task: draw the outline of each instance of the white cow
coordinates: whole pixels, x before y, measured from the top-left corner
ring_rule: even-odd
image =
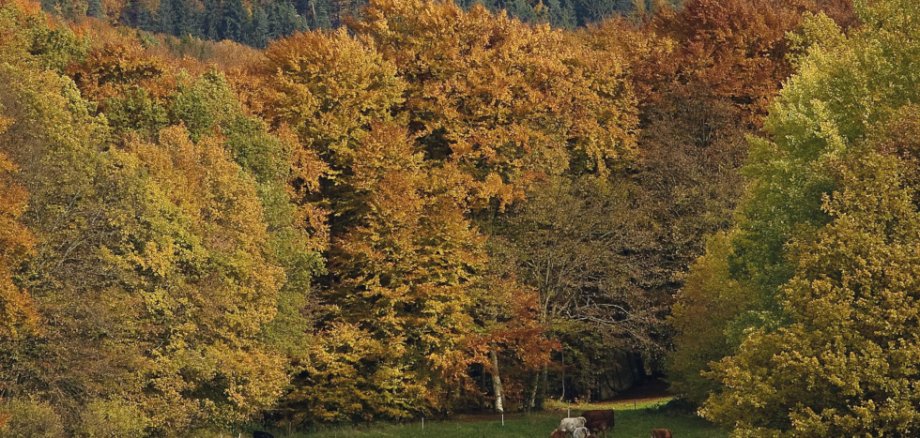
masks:
[[[592,437],[592,435],[590,431],[587,427],[582,426],[577,428],[573,431],[573,438],[588,438]]]
[[[568,417],[561,420],[558,430],[562,431],[566,433],[574,433],[576,429],[585,427],[586,421],[587,421],[585,417]]]

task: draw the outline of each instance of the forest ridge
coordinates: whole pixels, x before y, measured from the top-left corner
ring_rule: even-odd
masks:
[[[463,412],[541,410],[548,399],[599,401],[650,378],[664,378],[684,405],[736,436],[915,436],[920,430],[920,79],[920,4],[912,0],[702,0],[630,3],[631,13],[586,15],[577,1],[514,2],[483,5],[423,0],[348,2],[222,2],[217,10],[179,0],[34,3],[29,0],[0,0],[0,412],[0,436],[217,436],[256,424],[287,429],[377,421],[399,422]],[[254,29],[259,9],[271,31],[230,35],[232,29]],[[570,24],[554,23],[553,8],[571,7]],[[130,20],[139,6],[150,15],[149,26]],[[537,15],[495,10],[526,5]],[[187,6],[197,13],[167,15]]]
[[[72,20],[84,17],[91,17],[112,23],[119,23],[145,30],[182,37],[191,36],[217,41],[226,39],[263,48],[269,41],[308,29],[325,29],[343,27],[349,19],[359,19],[367,2],[362,0],[45,0],[40,3],[46,11],[56,13]],[[501,11],[528,23],[547,23],[560,28],[574,28],[615,15],[638,11],[669,4],[666,0],[459,0],[457,4],[465,8],[480,5],[496,12]]]

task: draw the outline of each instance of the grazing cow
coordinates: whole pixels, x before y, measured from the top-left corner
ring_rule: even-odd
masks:
[[[595,435],[592,434],[590,430],[586,427],[578,427],[573,433],[573,438],[593,438]]]
[[[253,438],[273,438],[275,437],[271,434],[267,432],[261,431],[254,431],[253,434]]]
[[[585,417],[568,417],[561,420],[560,425],[558,429],[565,433],[573,433],[577,428],[585,426],[587,421]]]
[[[668,429],[660,428],[656,428],[658,429],[653,429],[651,432],[651,438],[672,438],[672,434],[670,430]]]
[[[550,438],[567,438],[567,433],[559,429],[556,429],[551,433]]]
[[[592,432],[596,434],[602,433],[605,438],[607,437],[607,430],[612,430],[615,422],[613,410],[589,410],[583,412],[582,415],[586,420],[585,426]]]

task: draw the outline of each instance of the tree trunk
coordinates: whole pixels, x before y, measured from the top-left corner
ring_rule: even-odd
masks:
[[[538,389],[540,385],[541,372],[539,370],[535,373],[534,377],[528,404],[527,407],[529,412],[530,411],[536,408],[536,401],[538,393]]]
[[[498,412],[503,412],[503,390],[499,368],[498,356],[496,351],[492,350],[490,353],[492,361],[492,374],[493,390],[495,397],[495,410]]]
[[[539,390],[537,401],[536,409],[542,411],[544,407],[544,403],[549,393],[548,365],[544,365],[542,369],[541,375],[542,383]]]
[[[561,392],[559,400],[564,402],[566,395],[566,372],[565,374],[566,368],[565,363],[564,346],[561,351],[561,360],[562,364],[561,373]]]

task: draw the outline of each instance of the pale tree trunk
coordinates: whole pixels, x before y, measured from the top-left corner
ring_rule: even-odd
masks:
[[[544,364],[535,374],[529,402],[529,409],[538,409],[542,410],[544,401],[547,395],[548,381],[548,365]],[[545,298],[541,298],[542,305],[540,319],[543,326],[547,328],[551,327],[549,321],[551,312],[550,309],[551,297],[548,293]],[[551,306],[553,307],[552,313],[555,313],[555,306]]]
[[[495,410],[498,412],[503,412],[503,390],[499,368],[498,356],[496,350],[490,351],[492,363],[492,374],[493,390],[495,397]]]
[[[539,410],[543,410],[545,401],[548,395],[549,386],[548,373],[548,365],[544,365],[541,372],[541,384],[539,390],[537,401],[537,406],[536,406]]]
[[[561,360],[562,364],[561,373],[561,394],[559,400],[564,402],[566,394],[566,373],[564,347],[561,350]]]
[[[534,377],[528,404],[528,411],[533,410],[536,406],[536,402],[538,391],[540,384],[540,380],[541,374],[539,370],[535,373]]]

